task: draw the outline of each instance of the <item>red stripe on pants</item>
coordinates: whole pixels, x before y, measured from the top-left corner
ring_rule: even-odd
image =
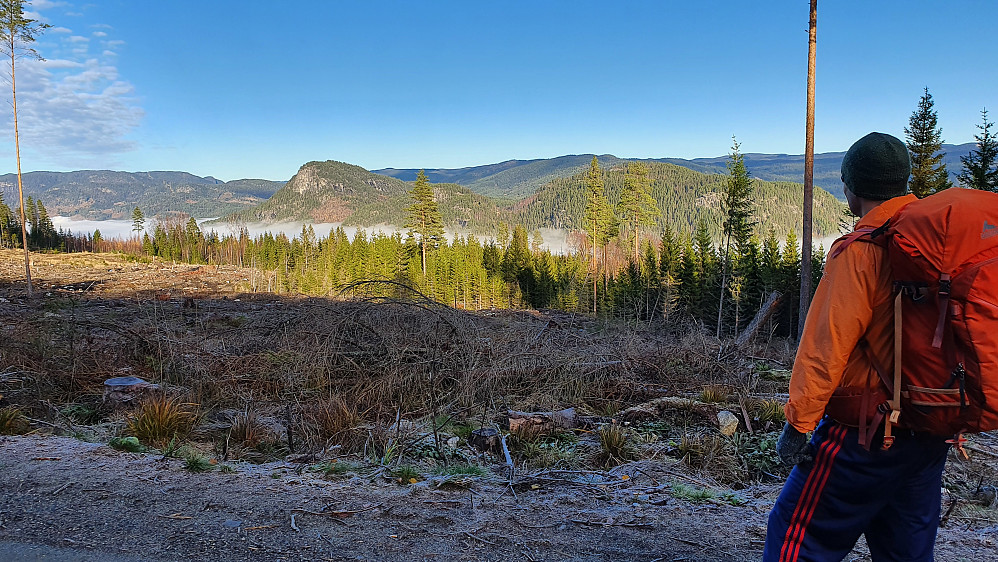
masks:
[[[806,480],[794,512],[788,527],[780,557],[780,562],[792,562],[797,560],[807,526],[813,516],[822,492],[828,480],[835,456],[841,448],[843,440],[847,430],[846,426],[836,424],[829,432],[827,440],[820,445],[815,463]]]

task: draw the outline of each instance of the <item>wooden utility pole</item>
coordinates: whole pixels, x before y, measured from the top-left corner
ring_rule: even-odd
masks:
[[[803,223],[799,319],[797,336],[799,340],[802,333],[810,302],[811,290],[812,252],[812,233],[814,138],[815,77],[817,0],[810,0],[810,15],[808,61],[805,154],[803,212]]]

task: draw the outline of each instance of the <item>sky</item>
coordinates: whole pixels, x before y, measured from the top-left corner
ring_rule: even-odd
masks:
[[[746,153],[804,153],[809,1],[566,1],[302,0],[286,2],[256,0],[33,0],[27,15],[51,26],[32,45],[44,61],[22,58],[16,62],[22,170],[114,169],[128,171],[175,170],[227,180],[246,178],[287,180],[308,160],[339,160],[368,168],[457,168],[505,161],[593,153],[632,158],[715,157],[730,153],[733,135]],[[926,86],[930,90],[946,144],[973,142],[985,106],[998,116],[998,77],[993,23],[998,20],[998,2],[991,0],[819,0],[818,9],[815,151],[842,151],[871,130],[901,136]],[[0,126],[0,173],[16,171],[8,65]]]

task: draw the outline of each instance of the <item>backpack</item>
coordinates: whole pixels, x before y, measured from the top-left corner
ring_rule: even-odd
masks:
[[[935,435],[956,435],[952,441],[963,454],[961,433],[998,430],[998,193],[962,188],[952,188],[905,205],[886,223],[877,229],[860,229],[846,237],[833,252],[835,256],[854,240],[866,240],[885,247],[893,278],[895,341],[893,377],[880,375],[891,398],[879,405],[879,414],[873,424],[878,426],[881,415],[885,420],[883,449],[892,445],[891,425],[900,424],[906,428]]]

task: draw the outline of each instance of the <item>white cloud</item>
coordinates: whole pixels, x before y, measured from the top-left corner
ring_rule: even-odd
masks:
[[[91,34],[95,37],[101,37],[99,38],[107,37],[108,33],[101,31],[96,31]]]
[[[19,125],[22,148],[68,167],[105,164],[117,154],[134,149],[136,144],[127,137],[138,125],[144,115],[131,83],[121,77],[116,66],[112,64],[114,53],[106,48],[109,43],[123,44],[123,41],[103,41],[98,54],[89,53],[90,41],[85,37],[62,33],[48,37],[58,42],[38,54],[51,58],[43,61],[26,58],[18,63],[17,72]],[[12,129],[12,111],[0,111],[0,129]],[[8,89],[0,100],[9,109],[10,93]]]
[[[72,30],[68,28],[64,27],[52,27],[46,32],[51,33],[56,33],[63,34],[72,33]]]

